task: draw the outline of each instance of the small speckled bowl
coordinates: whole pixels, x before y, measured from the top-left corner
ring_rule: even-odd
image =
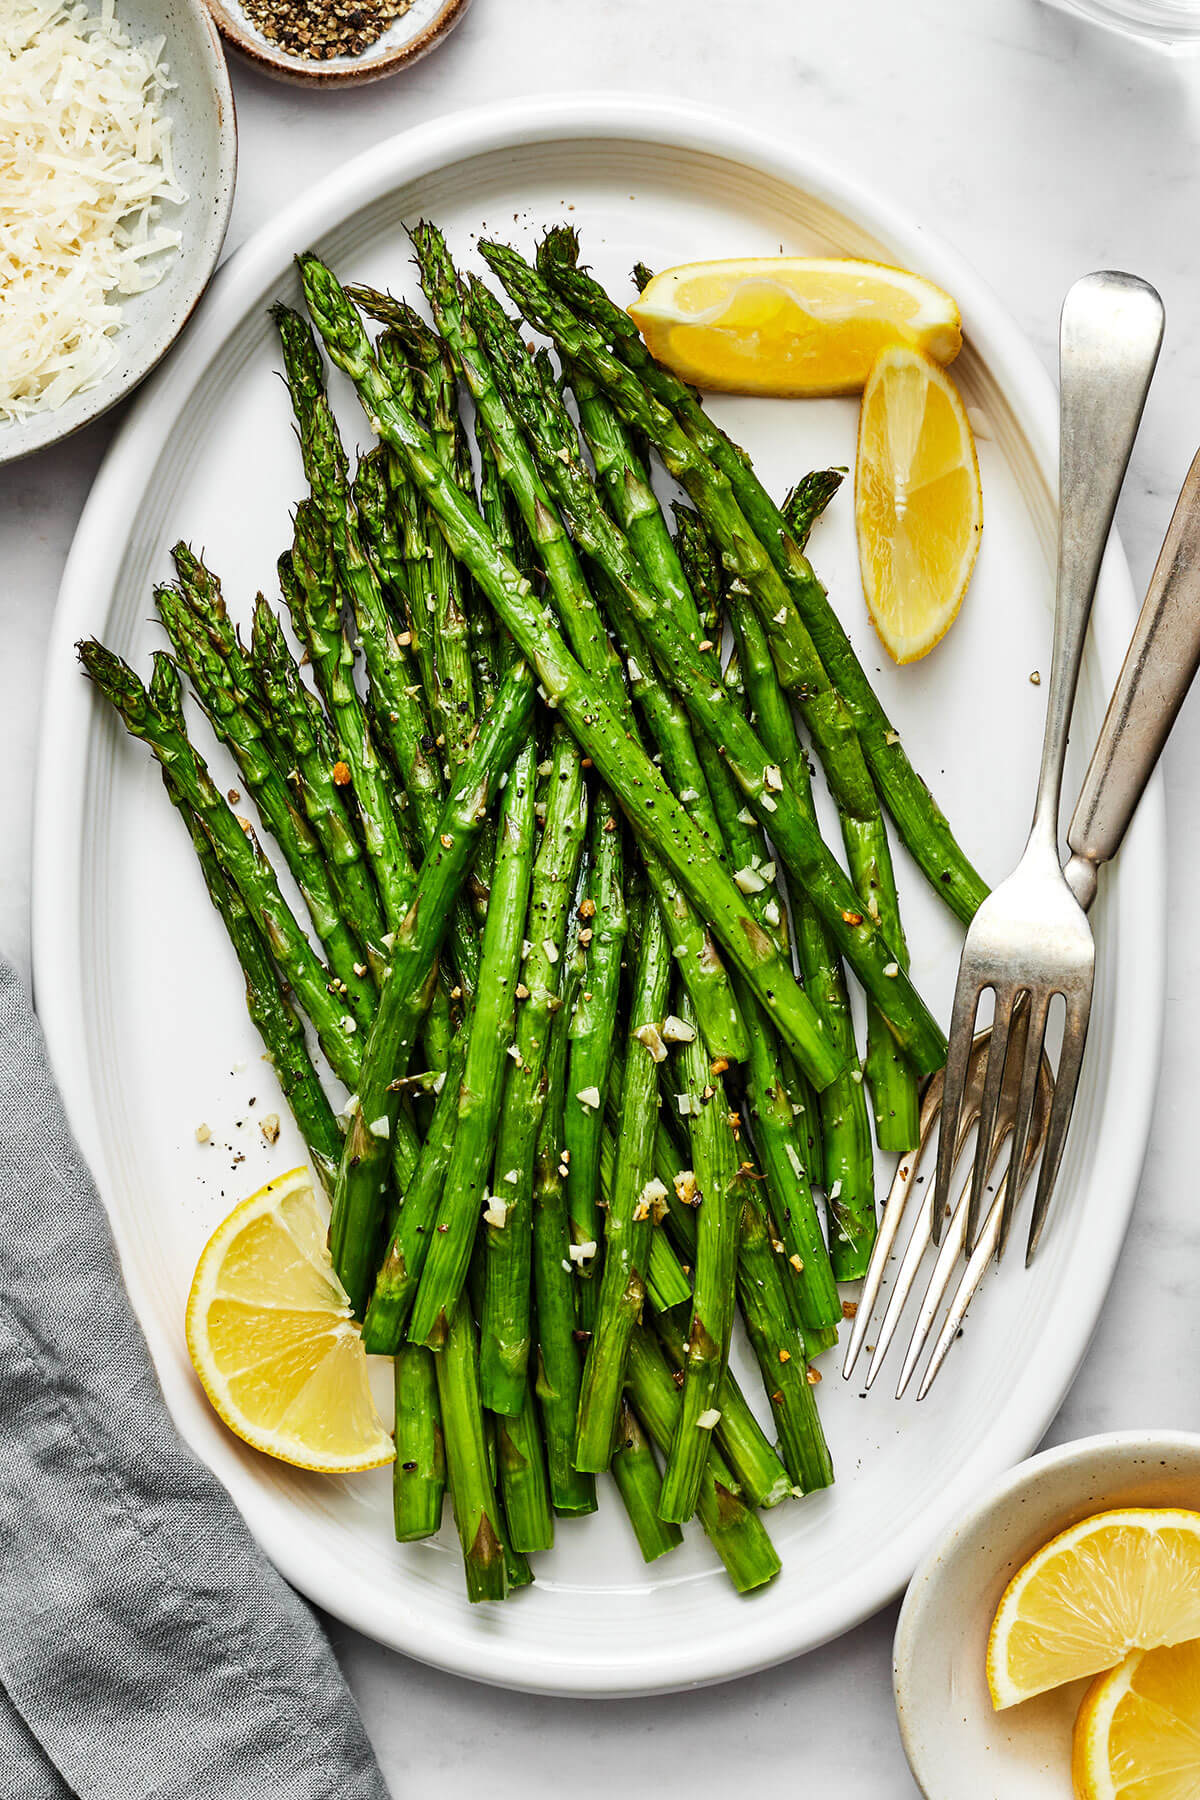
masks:
[[[927,1800],[1074,1800],[1070,1766],[1073,1723],[1087,1681],[1077,1682],[996,1714],[992,1708],[985,1676],[986,1643],[994,1611],[1009,1580],[1030,1556],[1059,1532],[1093,1513],[1119,1507],[1177,1507],[1200,1510],[1200,1433],[1149,1431],[1103,1435],[1060,1446],[1020,1463],[990,1495],[962,1517],[924,1560],[910,1583],[898,1623],[894,1654],[894,1688],[902,1739],[912,1772]]]
[[[435,47],[458,24],[466,12],[471,0],[413,0],[408,10],[360,55],[314,60],[294,55],[274,43],[258,29],[239,0],[205,0],[210,12],[225,39],[270,77],[300,85],[333,88],[375,81],[409,66]]]
[[[123,300],[116,362],[95,386],[72,397],[62,407],[14,421],[0,421],[0,466],[57,442],[96,419],[129,393],[163,357],[187,322],[216,265],[226,233],[234,194],[237,154],[237,134],[232,93],[221,42],[200,0],[117,0],[117,20],[135,43],[163,37],[163,55],[173,87],[163,103],[172,120],[175,169],[188,200],[162,206],[159,223],[182,233],[179,251],[163,258],[163,276],[156,286]]]

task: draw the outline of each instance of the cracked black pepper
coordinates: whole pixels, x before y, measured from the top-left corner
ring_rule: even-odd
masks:
[[[243,0],[247,16],[266,38],[291,54],[315,60],[359,55],[381,37],[390,25],[408,11],[413,0]]]

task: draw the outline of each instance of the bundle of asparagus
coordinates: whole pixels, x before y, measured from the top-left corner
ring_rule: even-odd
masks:
[[[438,1530],[448,1482],[471,1600],[501,1598],[531,1578],[527,1557],[552,1543],[555,1517],[595,1510],[597,1474],[610,1469],[645,1559],[670,1552],[695,1516],[741,1592],[765,1584],[780,1566],[758,1512],[831,1483],[832,1467],[815,1406],[813,1359],[837,1339],[839,1282],[864,1272],[876,1223],[868,1095],[881,1148],[913,1147],[919,1079],[943,1060],[943,1036],[910,982],[882,802],[937,892],[964,919],[986,892],[906,756],[805,557],[806,537],[840,477],[817,471],[778,508],[690,390],[651,360],[627,317],[580,266],[572,233],[550,231],[533,265],[497,243],[480,249],[525,320],[556,345],[559,372],[481,281],[456,271],[439,231],[423,223],[412,234],[433,326],[392,295],[342,286],[315,255],[298,259],[309,316],[275,310],[308,487],[278,577],[292,635],[260,594],[246,646],[214,574],[182,543],[156,603],[173,651],[156,653],[149,687],[98,642],[79,646],[85,669],[156,756],[246,976],[247,1002],[331,1201],[330,1250],[371,1352],[395,1358],[395,1533],[407,1542]],[[259,825],[234,815],[186,731],[180,671],[237,767]],[[377,441],[351,472],[328,399],[321,346],[356,386]],[[846,868],[821,838],[793,705],[826,776],[841,822]],[[773,1419],[773,1445],[727,1364],[739,1307]],[[302,896],[311,931],[291,911],[258,836],[269,834]],[[669,522],[650,483],[653,452],[689,497]],[[851,1027],[846,964],[869,995],[865,1065]],[[351,1091],[339,1115],[326,1094],[325,1070]],[[813,1190],[826,1195],[828,1248]]]

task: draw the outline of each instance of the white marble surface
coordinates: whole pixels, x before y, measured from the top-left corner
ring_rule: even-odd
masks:
[[[930,222],[972,260],[1050,359],[1060,296],[1074,276],[1098,265],[1126,266],[1155,281],[1168,304],[1168,340],[1119,516],[1136,575],[1143,583],[1200,431],[1200,336],[1194,331],[1200,258],[1194,222],[1200,210],[1200,64],[1134,46],[1030,0],[841,0],[841,4],[714,0],[477,0],[455,37],[409,74],[362,90],[323,95],[274,85],[235,65],[242,163],[229,248],[269,217],[278,199],[398,129],[496,96],[586,88],[669,93],[740,114],[786,138],[804,137]],[[672,1797],[749,1778],[862,1800],[912,1796],[890,1699],[891,1609],[819,1654],[721,1689],[652,1702],[581,1704],[502,1695],[410,1664],[343,1630],[336,1643],[396,1794],[534,1800],[568,1791],[589,1800],[620,1785]],[[1132,1425],[1199,1426],[1200,1253],[1187,1122],[1196,1090],[1189,1018],[1200,984],[1200,948],[1188,922],[1191,879],[1200,877],[1200,830],[1192,800],[1200,736],[1200,702],[1179,726],[1167,762],[1174,887],[1182,903],[1170,954],[1165,1075],[1137,1216],[1104,1320],[1049,1441]],[[40,672],[57,583],[77,516],[111,431],[104,422],[62,447],[0,474],[0,696],[6,779],[0,791],[0,946],[27,963],[28,847]]]

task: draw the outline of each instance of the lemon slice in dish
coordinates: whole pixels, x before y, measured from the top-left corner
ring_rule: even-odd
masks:
[[[305,1169],[294,1169],[253,1194],[226,1218],[208,1242],[197,1267],[186,1313],[187,1342],[193,1364],[213,1406],[229,1429],[257,1449],[300,1467],[339,1475],[373,1468],[394,1460],[394,1445],[379,1416],[371,1394],[366,1357],[347,1296],[334,1271],[327,1246],[328,1214]]]
[[[922,658],[942,639],[959,612],[975,563],[983,525],[982,495],[974,439],[963,403],[949,375],[932,359],[918,350],[894,347],[880,353],[862,396],[856,468],[855,505],[860,567],[868,611],[882,643],[896,662],[903,664]]]
[[[1154,1648],[1200,1637],[1200,1513],[1165,1508],[1104,1512],[1078,1523],[1054,1539],[1024,1565],[1004,1592],[990,1631],[987,1655],[987,1678],[994,1707],[1000,1710],[1054,1687],[1116,1666],[1133,1650]]]
[[[947,293],[916,274],[867,261],[778,257],[685,264],[654,276],[629,310],[653,355],[691,383],[703,388],[775,396],[816,396],[860,391],[883,347],[897,343],[925,351],[940,362],[952,361],[962,344],[958,306]]]
[[[1133,1653],[1120,1666],[1092,1682],[1080,1708],[1074,1733],[1073,1776],[1079,1800],[1192,1800],[1200,1791],[1200,1640]]]

